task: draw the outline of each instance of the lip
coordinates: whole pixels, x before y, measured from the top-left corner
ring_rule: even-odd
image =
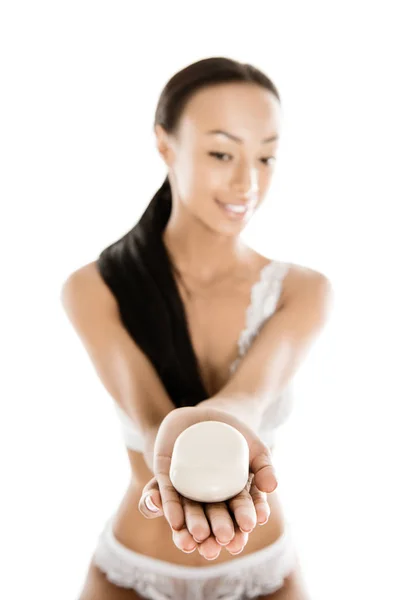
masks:
[[[239,202],[228,202],[224,203],[216,199],[216,201],[220,204],[225,205],[225,206],[229,204],[229,205],[236,206],[242,206],[248,208],[255,204],[255,201]]]
[[[245,207],[245,212],[238,213],[231,211],[227,208],[227,204],[221,202],[217,199],[214,200],[219,207],[230,220],[236,221],[240,221],[244,219],[248,214],[254,203],[249,202],[245,203],[228,203],[237,206]]]

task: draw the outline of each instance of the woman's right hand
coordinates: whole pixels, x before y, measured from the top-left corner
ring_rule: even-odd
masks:
[[[178,408],[167,415],[160,425],[155,441],[153,467],[154,477],[144,486],[139,506],[140,512],[149,519],[164,515],[171,527],[175,545],[184,552],[193,552],[197,546],[200,553],[207,558],[217,558],[223,544],[232,554],[241,552],[248,540],[248,536],[257,523],[262,524],[267,521],[270,511],[265,494],[276,490],[277,483],[274,473],[269,449],[258,437],[255,432],[234,416],[216,408],[207,408],[198,406]],[[251,472],[246,487],[236,496],[226,502],[206,503],[195,502],[179,494],[170,481],[169,474],[174,443],[181,432],[192,425],[207,420],[215,420],[224,422],[238,429],[248,442]],[[156,513],[149,511],[144,501],[149,494],[160,510]]]

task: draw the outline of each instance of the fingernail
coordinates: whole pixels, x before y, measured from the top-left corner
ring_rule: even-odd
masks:
[[[153,512],[158,512],[159,510],[159,509],[153,502],[150,496],[148,494],[145,499],[145,503],[148,509]]]
[[[239,527],[242,532],[245,533],[249,533],[253,530],[252,529],[248,530],[245,530],[240,527]]]

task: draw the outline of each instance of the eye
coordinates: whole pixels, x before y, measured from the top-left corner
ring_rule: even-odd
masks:
[[[274,161],[276,161],[276,157],[272,156],[270,157],[262,158],[261,161],[267,166],[273,165]],[[271,161],[270,163],[268,162]]]
[[[219,161],[222,156],[227,156],[231,157],[232,156],[226,153],[214,152],[209,152],[208,154],[217,158],[218,158]]]
[[[229,153],[215,152],[209,152],[208,155],[213,156],[219,160],[222,160],[223,162],[227,162],[221,157],[228,157],[232,158],[232,155],[228,154]],[[276,160],[276,156],[271,156],[269,157],[265,157],[260,159],[262,163],[266,165],[267,166],[273,165],[274,161]]]

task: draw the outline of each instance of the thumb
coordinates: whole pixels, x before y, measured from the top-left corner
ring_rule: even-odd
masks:
[[[271,454],[268,448],[262,448],[260,452],[251,454],[250,459],[250,468],[254,474],[253,482],[260,491],[270,493],[274,491],[277,488],[278,484],[275,474],[274,468],[272,463]]]
[[[154,478],[147,486],[145,486],[141,497],[139,502],[138,509],[145,517],[150,519],[158,517],[163,515],[161,496],[159,489],[158,484]]]

